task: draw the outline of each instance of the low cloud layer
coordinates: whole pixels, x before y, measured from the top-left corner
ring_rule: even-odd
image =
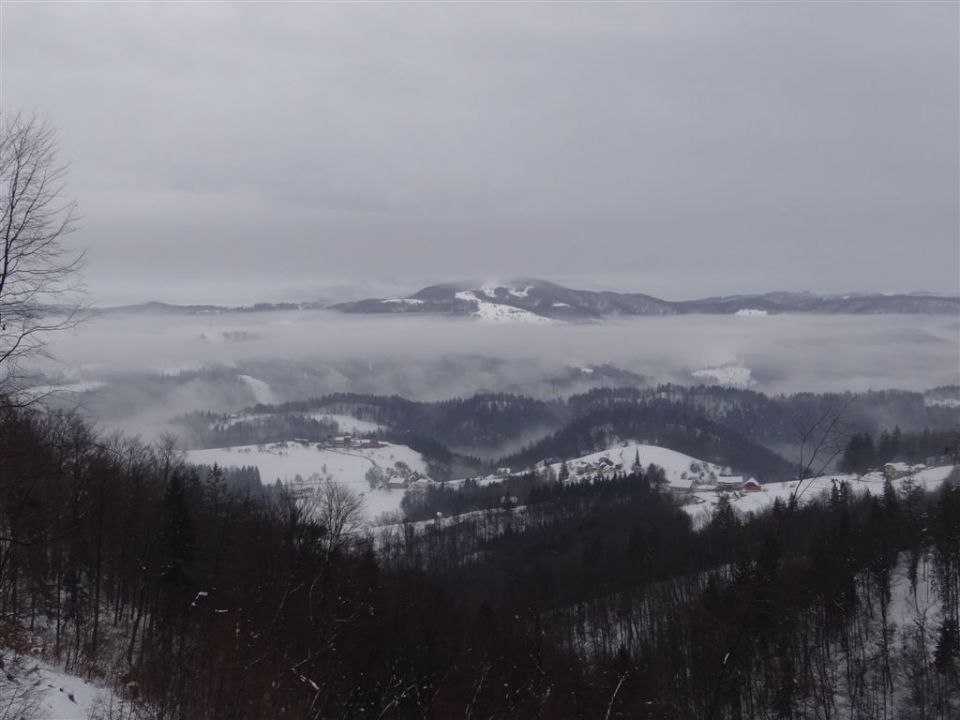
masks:
[[[423,388],[409,395],[461,394],[460,389],[430,382],[431,365],[451,357],[474,355],[526,363],[540,373],[556,367],[610,364],[663,381],[681,379],[696,369],[733,364],[748,367],[764,391],[824,391],[898,388],[920,390],[960,381],[960,320],[946,316],[827,316],[777,315],[756,317],[712,316],[641,317],[601,323],[536,325],[491,324],[460,318],[343,315],[325,311],[305,311],[174,316],[111,315],[84,323],[75,333],[58,336],[52,348],[61,369],[86,380],[111,371],[175,373],[207,366],[246,367],[263,362],[332,363],[355,360],[372,368],[386,360],[422,365]],[[467,377],[462,391],[481,389],[490,378],[479,378],[472,388]]]

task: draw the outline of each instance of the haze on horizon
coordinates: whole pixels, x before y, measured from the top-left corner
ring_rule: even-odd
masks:
[[[539,277],[578,287],[642,292],[673,299],[776,290],[960,292],[960,120],[957,3],[532,4],[54,4],[9,2],[2,8],[2,110],[38,113],[59,131],[62,159],[71,163],[67,191],[79,201],[83,221],[69,242],[88,248],[87,281],[95,301],[249,302],[391,294],[450,279]]]

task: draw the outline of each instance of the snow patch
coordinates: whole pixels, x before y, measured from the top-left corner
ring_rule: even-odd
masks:
[[[745,308],[741,309],[734,313],[737,316],[765,316],[769,314],[766,310]]]
[[[550,324],[555,322],[551,319],[523,309],[481,299],[475,291],[463,291],[455,293],[455,298],[476,304],[477,308],[472,315],[483,321],[490,322],[508,322],[529,323]]]
[[[924,405],[928,407],[960,408],[960,399],[954,398],[924,398]]]
[[[239,379],[246,383],[252,392],[257,403],[266,405],[275,404],[276,400],[273,392],[269,385],[265,382],[247,375],[238,375]]]
[[[392,303],[396,304],[415,305],[420,305],[426,302],[420,299],[410,298],[395,298],[393,299],[385,299],[381,301],[381,304],[385,304]]]
[[[27,717],[39,720],[86,720],[98,710],[112,705],[113,693],[108,689],[98,687],[76,676],[64,672],[45,662],[29,656],[13,656],[5,651],[2,655],[7,679],[13,676],[14,682],[4,678],[3,683],[8,683],[0,694],[4,706],[0,708],[0,715],[6,717],[8,711],[11,717]]]
[[[349,415],[321,413],[312,413],[309,417],[318,420],[331,420],[336,422],[339,428],[342,433],[357,434],[373,433],[385,429],[385,426],[376,423],[355,418]]]

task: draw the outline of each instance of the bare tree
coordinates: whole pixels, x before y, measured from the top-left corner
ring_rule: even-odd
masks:
[[[797,479],[790,494],[788,507],[792,510],[799,502],[804,493],[812,486],[814,478],[823,474],[831,466],[842,451],[850,433],[849,413],[852,400],[844,396],[828,396],[816,407],[811,406],[800,410],[793,415],[792,419],[797,435]],[[736,633],[724,656],[706,716],[706,720],[713,720],[719,711],[722,692],[737,655],[752,631],[749,613],[744,612],[739,619]],[[773,539],[776,544],[780,542],[785,517],[782,513],[778,518],[773,530]]]
[[[822,401],[819,407],[795,414],[792,419],[796,429],[798,445],[798,473],[797,482],[791,495],[792,500],[797,501],[812,483],[803,481],[821,475],[828,470],[843,451],[851,432],[848,416],[852,400],[848,397],[840,396],[827,396]]]
[[[74,294],[79,288],[79,273],[84,254],[68,249],[62,242],[76,221],[76,202],[65,197],[64,186],[66,167],[58,163],[56,133],[45,123],[35,118],[18,115],[0,120],[0,275],[0,394],[15,395],[19,392],[23,361],[45,355],[48,333],[72,326],[78,317]]]
[[[324,548],[328,555],[338,551],[354,540],[363,525],[362,500],[351,488],[330,479],[325,479],[317,490],[316,518],[325,529]]]

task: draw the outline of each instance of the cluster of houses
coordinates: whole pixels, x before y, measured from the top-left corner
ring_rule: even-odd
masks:
[[[411,471],[407,474],[395,471],[395,468],[387,468],[388,476],[384,486],[388,489],[405,489],[419,482],[427,483],[431,481],[430,477],[418,471]]]
[[[319,450],[341,449],[346,450],[365,450],[385,448],[388,444],[375,439],[357,437],[349,435],[344,435],[327,439],[319,442],[315,442],[305,438],[296,438],[289,442],[296,443],[304,447],[314,446]],[[288,446],[287,442],[274,443],[275,448],[284,449]],[[262,452],[265,445],[259,445]]]
[[[715,489],[719,493],[741,492],[746,493],[762,492],[763,489],[761,485],[756,479],[733,475],[727,476],[722,475],[717,478]]]
[[[596,460],[575,460],[568,463],[562,461],[558,458],[552,458],[537,464],[538,467],[548,467],[561,463],[560,479],[565,480],[569,477],[585,477],[608,476],[621,472],[625,472],[624,463],[615,462],[606,456],[602,456]],[[497,472],[498,476],[503,471],[510,475],[510,468],[500,468]]]
[[[390,466],[373,466],[367,473],[367,479],[374,488],[380,488],[388,490],[405,490],[416,484],[425,484],[431,482],[431,477],[411,468],[404,461],[399,461]]]
[[[680,477],[672,479],[666,487],[666,490],[679,496],[688,496],[695,492],[712,491],[719,493],[751,493],[763,491],[761,483],[754,478],[729,474],[720,474],[699,463],[692,463],[689,470],[682,473]],[[606,456],[601,456],[595,460],[578,460],[562,463],[558,478],[562,481],[570,477],[608,477],[618,473],[643,469],[638,457],[630,467],[625,467],[623,462],[615,462]],[[510,474],[510,468],[498,468],[496,475],[504,478]],[[548,460],[538,465],[545,467],[556,464],[559,460]]]
[[[352,449],[356,450],[377,449],[387,447],[388,444],[372,438],[361,438],[348,435],[334,437],[316,444],[318,449],[341,449],[348,450]]]
[[[913,465],[903,462],[891,462],[885,464],[882,469],[884,478],[892,481],[915,474],[917,472],[926,468],[931,463],[925,464],[919,464]]]
[[[685,502],[695,500],[695,493],[714,492],[720,495],[728,496],[733,495],[738,496],[748,493],[755,493],[764,491],[760,482],[754,478],[740,475],[726,474],[716,474],[712,472],[699,475],[693,475],[685,473],[679,480],[675,479],[666,487],[667,491]]]

